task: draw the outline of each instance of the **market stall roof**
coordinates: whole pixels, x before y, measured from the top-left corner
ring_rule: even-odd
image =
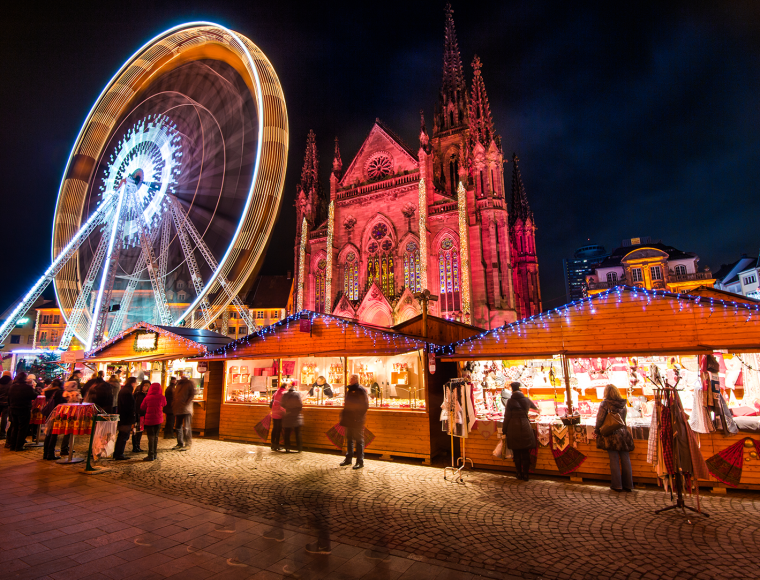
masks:
[[[426,340],[419,337],[412,336],[384,328],[369,326],[350,319],[304,310],[247,336],[232,342],[221,348],[204,354],[198,358],[217,360],[245,358],[266,358],[304,356],[387,355],[399,354],[426,347]]]
[[[642,354],[689,354],[708,353],[722,349],[738,352],[760,352],[760,305],[630,287],[620,286],[547,312],[500,327],[437,349],[439,356],[455,360],[548,357],[559,354],[582,357]]]
[[[447,344],[482,333],[484,329],[459,322],[430,315],[427,315],[427,336],[429,341],[433,343],[442,345]],[[423,332],[422,313],[416,316],[393,326],[392,330],[404,334],[416,336],[422,336]]]
[[[732,302],[741,302],[747,304],[760,304],[760,301],[748,297],[743,295],[730,292],[713,287],[707,286],[701,286],[689,291],[690,295],[717,299]]]
[[[139,322],[98,347],[86,353],[85,360],[94,362],[103,361],[148,361],[171,360],[190,357],[205,353],[210,349],[216,349],[230,342],[230,338],[221,334],[208,330],[183,327],[161,326],[154,325],[144,322]],[[155,344],[146,349],[138,347],[136,343],[137,334],[156,333],[158,336]]]

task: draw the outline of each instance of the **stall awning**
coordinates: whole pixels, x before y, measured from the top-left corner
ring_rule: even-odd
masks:
[[[178,327],[152,325],[141,321],[97,348],[86,353],[86,360],[91,362],[118,361],[130,362],[171,360],[196,356],[229,343],[231,338],[208,330]]]
[[[549,357],[559,354],[581,357],[612,356],[643,354],[696,354],[724,350],[735,352],[760,352],[760,305],[621,286],[541,314],[464,339],[437,350],[439,356],[453,360],[531,358]]]

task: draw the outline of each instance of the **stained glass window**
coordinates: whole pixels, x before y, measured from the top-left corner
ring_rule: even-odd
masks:
[[[384,239],[381,245],[382,249],[386,252],[390,251],[392,249],[393,245],[390,239]]]
[[[417,245],[413,242],[409,242],[406,247],[406,252],[404,256],[404,283],[405,287],[410,289],[411,292],[421,292],[420,267],[420,257]]]
[[[383,223],[378,223],[373,227],[372,232],[372,237],[377,240],[380,240],[386,236],[388,232],[387,226]]]
[[[344,294],[348,300],[358,300],[358,264],[353,253],[348,253],[347,260],[344,266]]]
[[[461,310],[460,287],[460,265],[458,252],[453,246],[453,241],[448,238],[443,240],[439,254],[439,283],[440,289],[439,302],[442,314],[451,313]],[[448,244],[448,249],[443,247]]]
[[[377,251],[378,247],[377,243],[373,242],[371,242],[368,247],[368,251],[371,253],[375,253]]]
[[[385,255],[383,256],[370,256],[368,263],[368,271],[367,288],[371,285],[373,281],[377,281],[378,285],[389,300],[395,297],[395,283],[394,276],[395,272],[393,255]]]
[[[326,312],[326,260],[322,259],[319,260],[315,278],[315,305],[314,310],[317,312]]]

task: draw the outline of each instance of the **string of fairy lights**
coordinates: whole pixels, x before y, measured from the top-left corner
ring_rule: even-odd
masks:
[[[205,349],[204,345],[186,337],[181,336],[166,329],[146,322],[139,322],[121,332],[104,343],[89,351],[85,352],[85,358],[91,357],[132,333],[138,330],[147,330],[168,336],[186,346],[193,348]]]
[[[444,346],[430,345],[430,349],[437,354],[442,355],[462,354],[462,349],[467,348],[468,352],[473,352],[479,342],[487,337],[494,337],[497,341],[504,340],[514,336],[524,336],[528,328],[538,326],[548,330],[549,323],[563,317],[570,324],[570,315],[574,312],[582,313],[587,306],[590,314],[596,314],[596,305],[608,302],[613,295],[619,304],[625,292],[632,294],[636,299],[640,297],[646,301],[641,308],[645,311],[655,297],[675,298],[680,312],[688,305],[696,305],[710,309],[710,317],[716,309],[721,307],[725,310],[733,309],[737,316],[740,311],[748,313],[745,322],[750,322],[753,314],[760,313],[760,304],[749,304],[706,297],[669,292],[664,290],[651,290],[628,286],[619,286],[595,295],[576,300],[555,309],[489,330]]]
[[[459,236],[460,246],[460,258],[461,262],[460,273],[460,281],[461,293],[460,297],[464,323],[470,324],[471,320],[470,291],[470,284],[469,277],[470,273],[469,256],[469,244],[468,225],[467,198],[465,189],[463,183],[459,181],[457,192]]]
[[[427,242],[427,206],[426,187],[424,178],[421,178],[419,182],[418,200],[419,222],[420,261],[420,288],[424,289],[428,288],[427,273],[427,261],[428,257]]]
[[[297,305],[296,310],[300,312],[303,308],[304,281],[305,269],[305,258],[308,235],[308,223],[306,217],[304,216],[301,227],[301,236],[299,252],[298,277],[297,292]]]
[[[335,210],[334,207],[334,200],[331,199],[328,210],[328,226],[326,246],[327,253],[326,260],[326,273],[325,296],[326,298],[325,305],[329,313],[332,309],[331,289],[332,285],[333,243],[334,221]]]

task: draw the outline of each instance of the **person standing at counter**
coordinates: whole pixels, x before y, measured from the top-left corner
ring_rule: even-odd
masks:
[[[347,451],[346,457],[340,466],[346,466],[351,465],[354,454],[354,444],[356,448],[356,462],[353,469],[361,469],[364,465],[364,442],[363,433],[366,414],[369,407],[368,395],[366,389],[360,385],[358,375],[354,374],[349,377],[349,383],[346,389],[344,407],[341,413],[340,425],[346,429]]]
[[[525,481],[529,481],[530,461],[530,451],[537,446],[536,438],[529,419],[528,413],[530,409],[538,410],[535,404],[520,391],[521,383],[513,381],[510,386],[512,391],[510,398],[507,400],[502,430],[505,435],[508,448],[512,450],[517,473],[517,478]]]
[[[311,397],[315,396],[316,389],[321,388],[323,393],[325,397],[329,398],[333,398],[334,394],[332,390],[331,386],[326,380],[325,376],[319,376],[316,381],[312,386],[309,391],[308,396]]]
[[[189,449],[192,445],[192,433],[193,401],[196,393],[193,383],[187,378],[182,376],[175,387],[172,408],[175,418],[175,427],[177,431],[177,444],[173,449],[178,450]]]
[[[161,393],[161,385],[158,383],[151,383],[147,393],[140,406],[141,409],[144,414],[144,423],[148,441],[148,455],[143,461],[153,461],[157,459],[157,450],[158,434],[162,419],[162,411],[166,404],[166,399]]]
[[[611,490],[618,492],[632,492],[633,488],[632,469],[629,453],[634,450],[634,443],[632,435],[626,425],[626,417],[627,413],[626,402],[615,385],[609,383],[604,390],[604,400],[600,405],[596,421],[595,431],[597,435],[596,447],[608,451],[610,461],[611,481]],[[619,417],[619,425],[613,432],[606,436],[602,435],[602,428],[608,415],[612,415],[616,421]]]
[[[135,402],[133,392],[133,388],[136,381],[135,377],[130,377],[120,389],[117,402],[119,418],[118,425],[118,433],[113,456],[113,460],[125,460],[124,451],[131,432],[134,428],[135,416]]]
[[[175,419],[172,409],[175,387],[176,389],[176,377],[171,377],[169,385],[166,389],[164,395],[166,402],[163,410],[165,415],[164,433],[163,436],[164,439],[172,439],[175,435],[175,431],[174,427]]]
[[[303,417],[302,412],[303,404],[299,392],[295,390],[295,386],[291,384],[290,389],[282,395],[281,404],[285,411],[285,414],[282,420],[282,424],[284,431],[284,438],[285,452],[290,453],[291,432],[295,431],[296,444],[298,453],[301,453],[302,449],[301,427],[303,424]]]
[[[273,396],[271,403],[272,430],[270,443],[272,451],[279,451],[280,447],[280,437],[282,430],[282,420],[285,415],[285,410],[282,404],[282,399],[287,389],[287,385],[283,382]]]

